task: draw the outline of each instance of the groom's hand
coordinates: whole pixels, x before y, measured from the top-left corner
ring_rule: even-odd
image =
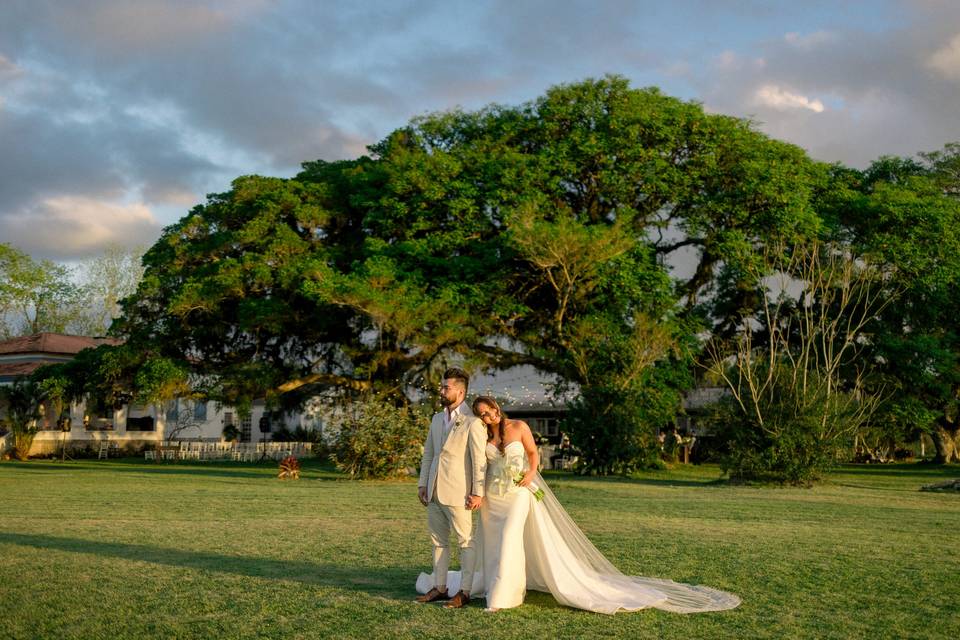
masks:
[[[482,504],[482,497],[474,495],[469,495],[467,502],[466,507],[471,510],[475,510],[479,508]]]
[[[418,497],[422,505],[427,506],[428,502],[427,489],[428,488],[420,486],[422,487],[418,487]]]

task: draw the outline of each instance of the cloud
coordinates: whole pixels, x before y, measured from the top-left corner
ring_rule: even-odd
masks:
[[[669,3],[509,0],[486,3],[446,3],[435,0],[367,3],[253,0],[72,0],[7,0],[0,4],[0,201],[0,230],[28,241],[24,219],[40,225],[61,223],[92,238],[105,238],[101,217],[109,210],[123,232],[135,236],[173,221],[206,193],[222,191],[240,174],[292,175],[304,160],[352,158],[415,115],[458,106],[474,109],[493,102],[515,104],[538,97],[550,86],[619,72],[638,86],[660,85],[667,93],[701,101],[712,111],[752,118],[769,134],[804,146],[817,158],[862,166],[883,153],[912,154],[960,138],[954,105],[960,102],[960,8],[947,3],[894,0],[882,9],[840,11],[828,0],[796,4],[739,0],[730,4],[685,0]],[[87,226],[64,213],[64,202],[96,221]],[[92,250],[89,243],[70,242],[60,252]],[[155,217],[150,224],[137,205]]]
[[[712,66],[722,73],[736,72],[747,69],[760,70],[764,68],[766,64],[765,59],[761,57],[749,59],[729,50],[725,50],[712,59]]]
[[[919,151],[939,149],[948,142],[960,139],[960,123],[955,116],[955,105],[960,103],[960,84],[950,75],[960,62],[960,43],[956,39],[955,26],[960,20],[960,8],[928,7],[905,3],[897,22],[868,30],[852,26],[765,38],[746,48],[753,57],[765,60],[763,67],[744,65],[713,66],[710,73],[702,73],[690,79],[695,91],[711,111],[751,118],[767,134],[805,147],[817,159],[863,167],[882,155],[912,156]],[[723,49],[712,55],[722,56]]]
[[[816,113],[820,113],[824,111],[824,105],[820,100],[808,98],[808,97],[790,92],[776,85],[764,85],[756,90],[754,97],[754,101],[761,105],[768,106],[780,110],[800,108],[807,109]]]
[[[795,32],[789,32],[784,35],[784,41],[788,44],[800,50],[810,50],[824,46],[837,39],[837,34],[823,30],[819,30],[808,34],[802,34]]]
[[[271,6],[270,0],[232,0],[228,3],[187,0],[79,0],[67,3],[45,0],[34,0],[32,24],[40,27],[39,31],[60,34],[65,47],[80,45],[87,51],[100,55],[120,55],[135,56],[193,46],[204,39],[212,36],[228,34],[237,24],[256,16]]]
[[[0,80],[4,80],[19,74],[21,70],[10,59],[0,53]]]
[[[957,34],[944,46],[937,50],[929,57],[927,62],[929,66],[938,72],[944,77],[951,80],[960,81],[960,34]]]
[[[109,245],[134,246],[153,243],[159,235],[160,227],[150,208],[142,203],[123,203],[100,199],[67,195],[48,198],[16,216],[0,218],[0,237],[31,254],[55,259],[68,260],[96,255]]]

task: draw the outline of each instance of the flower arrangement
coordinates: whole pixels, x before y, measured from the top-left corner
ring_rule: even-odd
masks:
[[[541,488],[535,483],[532,482],[526,487],[532,492],[534,497],[538,502],[543,500],[545,494],[542,488]],[[521,481],[524,479],[525,475],[521,470],[514,477],[514,484],[519,486]]]
[[[278,477],[280,479],[299,479],[300,468],[300,464],[298,460],[295,456],[291,455],[284,458],[280,463]]]

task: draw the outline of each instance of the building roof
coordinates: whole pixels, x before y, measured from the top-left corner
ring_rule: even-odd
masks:
[[[103,344],[121,344],[121,340],[110,338],[68,335],[47,332],[0,341],[0,384],[8,384],[19,378],[30,375],[41,366],[69,361],[77,354],[85,349],[99,346]]]
[[[34,335],[12,338],[0,342],[0,355],[45,353],[52,354],[65,354],[74,355],[85,349],[105,344],[119,344],[123,341],[113,338],[80,336],[52,333],[39,333]]]
[[[50,364],[49,362],[33,361],[29,362],[14,362],[8,363],[0,362],[0,379],[7,378],[15,378],[28,375],[44,364]]]

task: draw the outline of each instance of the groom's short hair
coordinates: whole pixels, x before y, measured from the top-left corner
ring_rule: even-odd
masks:
[[[450,367],[443,373],[443,379],[455,379],[460,381],[464,388],[465,393],[468,389],[469,383],[469,375],[463,370],[456,367]]]

